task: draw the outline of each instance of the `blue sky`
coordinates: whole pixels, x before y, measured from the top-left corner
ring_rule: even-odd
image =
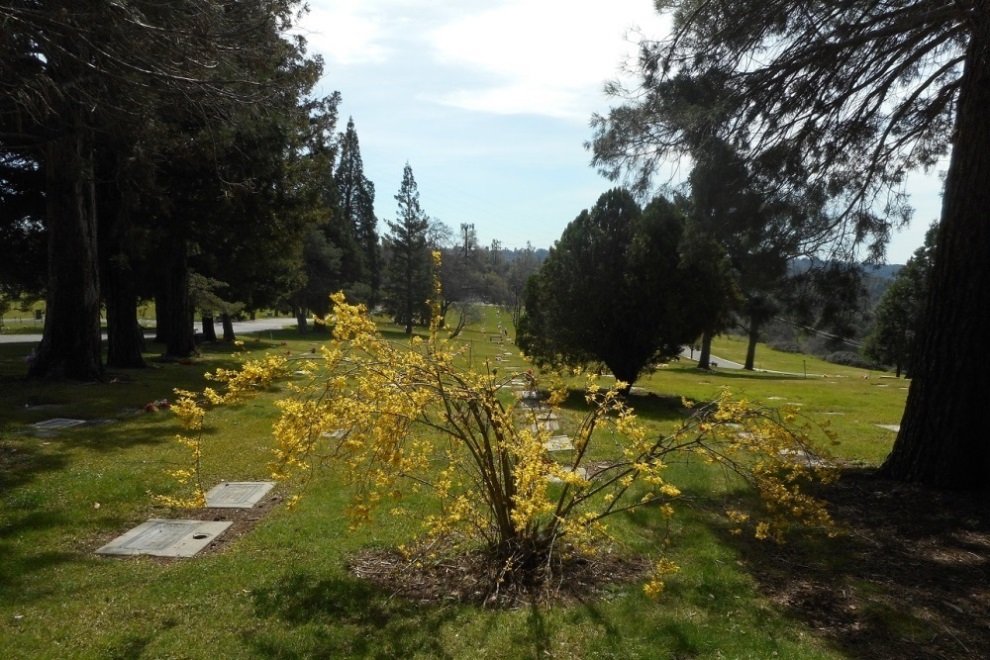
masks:
[[[406,161],[412,166],[425,212],[456,230],[461,223],[473,223],[483,245],[497,238],[505,247],[550,247],[570,221],[613,185],[589,167],[590,155],[582,146],[592,135],[588,123],[593,112],[606,113],[610,102],[601,89],[606,81],[618,77],[623,64],[635,56],[637,34],[655,37],[664,33],[667,22],[654,12],[652,0],[309,0],[311,10],[300,26],[311,47],[325,58],[325,74],[317,93],[342,92],[341,130],[352,115],[360,141],[365,173],[376,185],[376,213],[382,220],[395,218],[395,200]],[[911,228],[895,237],[888,252],[888,262],[903,263],[922,242],[925,229],[938,215],[940,200],[938,178],[918,175],[908,182],[916,212]]]

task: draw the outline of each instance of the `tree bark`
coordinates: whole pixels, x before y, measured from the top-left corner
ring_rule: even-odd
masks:
[[[761,324],[755,315],[752,315],[749,320],[749,325],[747,329],[747,335],[748,341],[747,350],[744,367],[745,370],[754,371],[755,355]]]
[[[223,342],[232,343],[236,340],[236,336],[234,332],[231,316],[225,312],[221,316],[223,332]]]
[[[714,332],[710,330],[705,330],[702,336],[702,339],[698,362],[698,368],[707,370],[711,368],[711,344],[714,336]]]
[[[217,342],[217,336],[215,331],[214,318],[215,317],[203,315],[201,320],[202,322],[203,342]]]
[[[101,217],[101,246],[106,256],[103,260],[104,297],[106,302],[108,347],[107,352],[107,366],[117,368],[144,368],[146,365],[142,354],[145,346],[143,331],[137,321],[137,295],[131,250],[129,248],[128,233],[130,229],[130,210],[128,197],[121,192],[119,177],[116,186],[108,186],[104,193],[111,201],[105,206],[106,211]],[[120,175],[119,167],[114,167]]]
[[[153,342],[158,343],[167,344],[168,336],[168,325],[167,321],[169,304],[167,287],[164,281],[163,273],[157,287],[157,292],[155,298],[156,334]]]
[[[961,84],[951,160],[947,178],[931,285],[917,357],[911,368],[913,378],[899,432],[892,451],[880,471],[895,479],[950,489],[990,490],[990,444],[986,439],[986,387],[982,385],[990,371],[990,351],[986,351],[985,313],[990,307],[990,225],[986,215],[990,205],[990,125],[985,116],[990,103],[990,8],[984,3],[971,4],[973,28]]]
[[[188,261],[187,246],[184,238],[173,238],[169,252],[170,258],[166,275],[166,294],[168,301],[168,313],[165,320],[166,340],[165,357],[180,358],[188,357],[196,352],[193,329],[193,312],[189,292]]]
[[[308,318],[306,309],[302,307],[293,308],[297,323],[297,329],[300,334],[306,334],[308,331]]]
[[[42,341],[29,370],[29,376],[40,378],[64,378],[89,381],[103,379],[105,375],[101,353],[99,270],[97,255],[97,226],[91,149],[81,127],[82,118],[70,117],[65,128],[45,149],[46,192],[49,271],[45,321]],[[70,115],[79,114],[80,110],[69,110]]]

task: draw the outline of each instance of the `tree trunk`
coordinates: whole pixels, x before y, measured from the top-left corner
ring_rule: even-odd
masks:
[[[97,255],[97,227],[91,150],[80,128],[69,123],[63,134],[46,147],[45,154],[47,220],[49,271],[45,321],[42,341],[29,370],[30,377],[49,378],[65,378],[90,381],[103,379],[105,374],[101,354],[99,271]]]
[[[145,346],[143,331],[137,321],[137,296],[132,258],[127,239],[130,228],[130,212],[129,201],[122,192],[118,182],[118,186],[108,187],[106,194],[112,198],[103,215],[101,243],[106,255],[103,268],[107,314],[107,333],[108,339],[107,366],[117,368],[144,368],[146,365],[142,354]]]
[[[974,3],[970,8],[974,25],[961,84],[951,161],[947,179],[931,284],[920,343],[911,371],[913,377],[900,430],[893,449],[880,471],[891,478],[951,489],[990,489],[990,446],[985,437],[986,374],[990,372],[990,351],[986,351],[985,313],[990,307],[990,226],[986,214],[990,204],[990,128],[985,112],[990,105],[990,8],[984,3]]]
[[[298,331],[301,334],[306,334],[308,331],[308,316],[305,308],[301,307],[294,308],[294,314],[296,318]]]
[[[195,353],[195,345],[193,327],[193,312],[189,292],[188,262],[187,247],[183,237],[171,241],[172,245],[169,251],[170,259],[166,275],[166,284],[168,304],[168,314],[165,320],[166,334],[166,357],[183,358]]]
[[[214,318],[213,316],[209,316],[203,315],[201,320],[202,324],[203,341],[212,343],[217,341],[217,336],[215,331]]]
[[[758,340],[761,323],[759,321],[756,315],[752,315],[749,320],[749,325],[747,332],[748,344],[744,367],[745,370],[753,371],[754,369],[756,347]]]
[[[702,336],[702,340],[698,363],[698,368],[707,370],[711,368],[711,344],[714,336],[714,332],[710,330],[705,330]]]
[[[233,343],[236,339],[230,314],[224,313],[221,316],[223,332],[223,341],[229,343]]]
[[[155,298],[156,334],[153,341],[157,343],[167,344],[168,338],[168,325],[169,311],[168,288],[163,281],[159,281]],[[164,280],[164,275],[159,276]]]
[[[108,267],[106,301],[107,309],[108,343],[107,366],[118,368],[142,368],[147,367],[142,354],[145,345],[143,331],[137,321],[137,298],[134,288],[132,274],[124,259],[124,264],[111,263]]]

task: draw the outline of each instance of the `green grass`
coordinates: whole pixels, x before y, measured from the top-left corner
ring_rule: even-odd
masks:
[[[204,370],[237,363],[225,347],[209,348],[194,366],[152,361],[146,370],[113,370],[113,382],[86,385],[21,382],[27,346],[0,345],[0,644],[4,658],[300,658],[308,657],[513,658],[839,658],[843,654],[759,594],[754,577],[746,571],[742,546],[733,543],[717,513],[734,489],[695,464],[671,466],[671,477],[687,494],[669,533],[669,555],[683,567],[659,602],[647,601],[639,584],[614,586],[603,597],[572,605],[499,611],[464,605],[418,605],[384,593],[348,573],[347,559],[362,548],[392,546],[410,539],[409,525],[389,522],[348,533],[342,510],[347,498],[331,470],[315,478],[295,512],[278,505],[257,527],[218,553],[187,560],[98,557],[93,550],[147,518],[179,515],[155,504],[152,495],[181,492],[163,470],[186,463],[187,451],[172,439],[179,430],[171,414],[138,412],[149,401],[171,396],[172,387],[202,388]],[[638,384],[651,392],[707,400],[726,385],[747,398],[771,404],[795,401],[812,420],[830,421],[843,442],[835,450],[840,456],[876,465],[889,449],[894,434],[875,427],[875,423],[897,423],[904,401],[903,382],[808,360],[808,371],[830,376],[804,379],[763,373],[702,373],[681,362],[661,369]],[[264,478],[275,393],[219,413],[211,419],[207,435],[205,474],[210,481]],[[483,325],[465,332],[465,362],[525,368],[515,347],[488,341],[498,322],[490,307]],[[666,537],[663,525],[646,511],[613,518],[613,529],[629,550],[656,556]],[[320,339],[283,330],[245,343],[249,351],[308,352]],[[645,397],[635,402],[642,417],[659,430],[669,427],[679,415],[668,399]],[[111,421],[40,436],[28,424],[56,416]],[[790,370],[795,357],[760,347],[758,358],[765,369]],[[581,406],[576,395],[564,415],[578,416]],[[811,539],[833,555],[837,541]],[[400,328],[382,326],[395,341],[404,341]],[[719,342],[713,352],[728,358],[731,346]],[[291,493],[282,485],[276,492],[282,499]]]

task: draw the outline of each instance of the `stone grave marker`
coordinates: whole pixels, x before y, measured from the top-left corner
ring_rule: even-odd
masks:
[[[574,447],[569,437],[565,435],[556,435],[558,436],[553,436],[544,442],[544,446],[547,451],[570,451],[574,449]]]
[[[166,557],[191,557],[207,546],[231,525],[230,521],[175,520],[151,519],[120,536],[96,551],[97,554],[122,556],[147,555]]]
[[[583,479],[587,479],[587,470],[582,467],[578,467],[576,473]],[[563,483],[563,480],[561,478],[554,476],[550,476],[551,483]],[[564,472],[575,472],[574,468],[564,468]]]
[[[69,428],[85,424],[87,420],[60,418],[54,418],[32,424],[35,428],[44,429],[50,429]]]
[[[546,420],[542,421],[538,421],[537,423],[529,425],[530,430],[537,433],[541,431],[555,431],[560,429],[560,426],[558,422],[554,420]]]
[[[206,495],[206,507],[211,508],[251,508],[256,504],[274,487],[275,482],[222,482],[210,490]]]
[[[900,424],[876,424],[877,427],[890,431],[895,432],[900,432]]]

